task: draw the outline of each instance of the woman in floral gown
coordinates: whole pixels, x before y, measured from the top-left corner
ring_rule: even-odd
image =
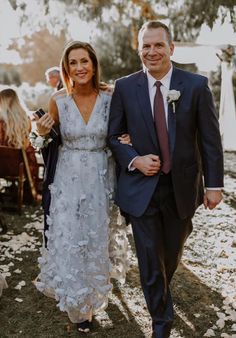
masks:
[[[58,152],[58,157],[53,182],[50,186],[51,199],[47,221],[49,228],[46,232],[47,242],[47,248],[42,248],[42,255],[39,259],[40,271],[36,286],[41,292],[56,299],[60,310],[67,312],[71,321],[77,324],[78,331],[89,332],[93,314],[107,307],[108,299],[108,294],[112,287],[110,277],[123,278],[127,267],[125,261],[116,257],[116,247],[126,249],[127,244],[124,228],[110,221],[112,207],[112,197],[114,186],[114,164],[109,151],[106,146],[106,141],[111,95],[108,86],[100,83],[99,67],[96,53],[90,44],[75,41],[66,46],[61,59],[61,73],[65,88],[54,94],[49,103],[49,113],[40,118],[35,115],[39,135],[48,135],[53,125],[60,127],[61,141]],[[121,271],[120,275],[116,273],[112,275],[112,265],[108,252],[112,252],[112,261],[122,265],[118,268],[113,266],[113,272]],[[116,242],[114,226],[118,228],[120,243]],[[109,234],[113,234],[111,241],[109,241]],[[127,137],[121,142],[129,142]],[[114,225],[109,231],[109,223]]]

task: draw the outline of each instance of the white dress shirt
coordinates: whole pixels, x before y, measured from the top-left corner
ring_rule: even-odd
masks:
[[[163,98],[165,112],[167,129],[168,129],[168,108],[167,97],[170,86],[171,79],[173,68],[172,64],[171,67],[167,74],[161,79],[159,81],[163,84],[160,88]],[[153,110],[154,103],[154,99],[156,94],[156,90],[157,88],[155,84],[157,80],[146,70],[146,71],[148,82],[149,95],[153,119],[154,117],[154,108]],[[128,171],[132,171],[136,169],[132,166],[133,161],[138,157],[136,157],[129,163],[128,167]]]

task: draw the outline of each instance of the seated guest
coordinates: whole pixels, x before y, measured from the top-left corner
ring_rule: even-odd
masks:
[[[60,73],[60,68],[56,66],[50,68],[48,68],[45,73],[46,80],[49,85],[57,91],[63,88],[63,84],[61,80]]]
[[[38,175],[38,166],[34,148],[30,145],[28,138],[31,128],[31,121],[22,105],[16,92],[12,88],[8,88],[0,91],[0,145],[2,145],[17,148],[21,148],[25,149],[27,156],[31,173],[35,188],[37,189]]]

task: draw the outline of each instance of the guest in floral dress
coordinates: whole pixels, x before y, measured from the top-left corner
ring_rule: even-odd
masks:
[[[106,145],[107,132],[111,98],[111,92],[107,85],[100,82],[99,65],[95,51],[90,44],[74,41],[66,46],[61,59],[61,72],[65,90],[61,90],[53,95],[49,103],[49,112],[39,119],[35,114],[38,133],[47,137],[52,127],[59,126],[61,143],[58,147],[58,155],[49,182],[50,198],[46,198],[45,207],[49,212],[47,219],[48,228],[46,232],[47,246],[42,248],[42,254],[39,259],[40,273],[36,283],[38,290],[49,296],[55,298],[61,311],[66,311],[71,321],[77,324],[77,331],[89,332],[93,315],[107,307],[109,291],[113,288],[109,277],[123,279],[127,268],[127,262],[123,253],[127,246],[127,241],[124,222],[119,222],[110,221],[111,214],[118,216],[112,201],[115,180],[113,159]],[[125,136],[121,142],[129,142],[129,137]],[[119,259],[122,253],[123,261]],[[118,270],[116,264],[120,265]]]

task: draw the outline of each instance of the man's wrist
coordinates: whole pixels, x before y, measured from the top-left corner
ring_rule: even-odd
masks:
[[[136,168],[133,164],[136,159],[140,157],[141,156],[137,156],[135,157],[131,160],[131,161],[128,166],[128,171],[134,171]]]
[[[223,190],[223,187],[205,187],[206,190],[221,191]]]
[[[41,133],[37,130],[36,129],[37,134],[42,137],[49,137],[49,133]]]

